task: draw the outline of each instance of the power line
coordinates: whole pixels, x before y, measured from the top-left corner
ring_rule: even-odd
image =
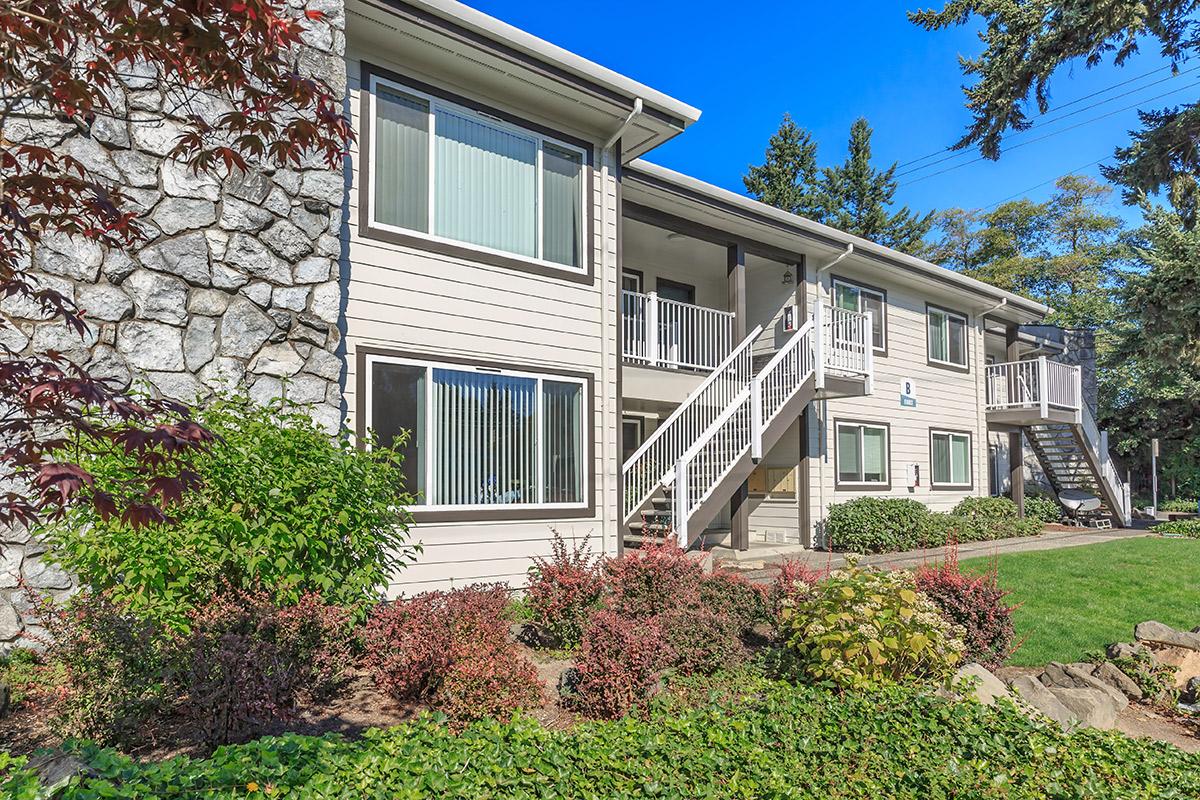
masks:
[[[1011,146],[1006,150],[1011,151],[1061,134],[1135,108],[1145,103],[1152,102],[1182,91],[1200,87],[1200,82],[1187,86],[1181,87],[1153,97],[1145,99],[1133,104],[1075,124]],[[938,171],[917,177],[912,180],[898,184],[899,187],[909,186],[918,182],[985,160],[982,155],[969,161],[955,164]]]
[[[1022,133],[1041,128],[1106,104],[1183,75],[1200,70],[1200,65],[1191,68],[1139,87],[1065,114],[1046,119],[1032,125]],[[954,152],[936,161],[898,173],[897,178],[932,167],[943,162],[969,155],[970,151],[965,150]],[[1150,102],[1154,97],[1147,100],[1139,101],[1138,105],[1144,102]],[[1012,144],[1006,149],[1013,149]]]
[[[984,211],[989,210],[997,206],[1020,196],[1025,195],[1032,191],[1057,181],[1062,176],[1057,176],[1030,187],[1026,188],[1004,198],[982,207],[980,210]],[[1074,174],[1090,168],[1107,160],[1113,156],[1106,155],[1087,164],[1068,171],[1064,175]]]
[[[1172,69],[1172,65],[1165,65],[1128,79],[1111,85],[1070,101],[1051,110],[1057,112],[1083,101],[1144,78],[1157,73],[1165,69]],[[946,147],[917,158],[896,165],[900,169],[915,164],[951,150],[951,148]],[[1173,72],[1168,78],[1176,76]],[[1147,86],[1155,85],[1155,83],[1147,84]],[[1035,123],[1035,125],[1045,123]],[[1046,114],[1052,113],[1048,111]]]

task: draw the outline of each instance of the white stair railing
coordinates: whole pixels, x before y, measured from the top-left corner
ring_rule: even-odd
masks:
[[[622,290],[622,311],[623,357],[628,362],[660,367],[708,370],[716,368],[729,354],[733,345],[734,313],[659,297],[656,292],[644,293]]]
[[[748,387],[753,376],[752,344],[763,330],[759,325],[747,336],[645,441],[625,463],[623,469],[624,495],[623,516],[627,524],[659,487],[673,478],[673,469],[689,448],[697,442],[721,415],[733,406]]]
[[[1049,360],[1043,356],[1036,359],[987,365],[985,371],[986,410],[995,411],[1015,409],[1038,409],[1041,416],[1046,417],[1051,408],[1079,412],[1083,405],[1081,397],[1081,371],[1079,367]]]
[[[1105,482],[1110,494],[1117,499],[1121,507],[1112,509],[1119,517],[1122,525],[1127,527],[1132,523],[1130,491],[1129,487],[1122,478],[1109,452],[1107,444],[1107,435],[1099,430],[1087,404],[1082,403],[1081,421],[1084,437],[1096,456],[1100,471],[1099,479]]]
[[[815,323],[819,330],[819,345],[823,355],[822,372],[830,370],[857,375],[871,375],[873,358],[872,315],[868,312],[857,312],[818,301],[815,305],[814,312]]]
[[[762,458],[764,431],[814,372],[816,361],[813,338],[814,324],[807,321],[752,379],[749,385],[683,455],[675,466],[673,506],[673,522],[680,547],[688,547],[691,539],[689,525],[692,514],[704,503],[738,461],[749,451],[751,458]]]

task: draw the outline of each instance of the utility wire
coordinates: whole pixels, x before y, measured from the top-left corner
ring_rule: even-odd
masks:
[[[1004,198],[982,207],[980,211],[987,211],[1008,201],[1027,194],[1032,191],[1057,181],[1061,175],[1047,180],[1035,185],[1019,191]],[[1087,164],[1068,171],[1064,175],[1077,173],[1102,163],[1113,156],[1105,156]]]
[[[1051,117],[1040,121],[1032,125],[1022,133],[1041,128],[1106,104],[1165,82],[1182,75],[1200,70],[1200,65],[1191,68],[1111,97],[1099,102],[1085,106],[1069,113]],[[930,163],[900,172],[894,177],[899,178],[934,166],[941,163],[969,155],[970,150],[960,150],[952,153]],[[1012,150],[1012,145],[1007,148]],[[1150,100],[1138,102],[1148,102]]]
[[[1112,90],[1155,74],[1165,69],[1171,69],[1171,65],[1167,65],[1111,85],[1070,101],[1047,112],[1047,114],[1059,111]],[[926,160],[951,150],[949,146],[917,158],[897,164],[898,170],[906,167]],[[1161,81],[1157,81],[1140,88],[1145,88]],[[1034,126],[1045,123],[1035,121]],[[1169,77],[1175,77],[1174,73]]]
[[[1187,86],[1181,87],[1159,95],[1138,102],[1046,134],[1019,143],[1008,148],[1008,152],[1061,134],[1135,108],[1146,103],[1155,101],[1179,92],[1200,87],[1200,82]],[[985,160],[982,155],[971,160],[952,165],[938,171],[917,177],[910,181],[899,183],[898,187],[905,187],[948,172]]]

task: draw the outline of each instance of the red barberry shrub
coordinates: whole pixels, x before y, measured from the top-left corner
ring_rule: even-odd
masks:
[[[350,615],[345,609],[328,605],[316,595],[304,595],[296,605],[278,608],[265,590],[230,592],[218,595],[189,615],[189,631],[184,640],[180,687],[183,695],[182,710],[196,721],[209,744],[217,745],[244,738],[270,723],[292,717],[300,699],[327,699],[345,680],[345,670],[351,663],[349,644]]]
[[[586,539],[577,543],[569,550],[561,535],[555,530],[550,558],[535,557],[526,594],[526,600],[534,625],[543,638],[554,646],[573,648],[578,646],[589,614],[598,604],[604,587],[603,574],[598,560],[592,553]]]
[[[673,542],[646,544],[636,550],[627,551],[621,558],[609,560],[604,565],[607,592],[606,607],[621,616],[633,619],[644,619],[675,608],[694,606],[698,601],[702,567]]]
[[[958,567],[956,553],[952,548],[945,562],[938,565],[921,567],[915,574],[917,587],[937,605],[946,619],[959,625],[964,630],[965,660],[977,662],[991,669],[998,667],[1014,652],[1013,640],[1015,634],[1012,614],[1016,606],[1009,606],[1003,601],[1009,593],[998,585],[995,569],[979,575],[961,573]]]
[[[822,568],[815,568],[800,560],[794,559],[787,559],[779,564],[779,570],[769,591],[769,599],[773,621],[777,623],[785,600],[798,594],[806,593],[819,582],[828,576],[830,569],[828,565]]]
[[[644,707],[659,679],[661,670],[672,660],[672,654],[664,640],[662,628],[657,618],[631,618],[603,608],[592,614],[583,636],[579,655],[576,660],[576,681],[571,693],[563,699],[568,705],[593,718],[612,719],[625,715],[635,708]]]
[[[740,637],[749,636],[757,624],[770,622],[769,587],[752,583],[740,575],[725,571],[717,571],[701,578],[699,586],[699,607],[721,617],[727,618],[736,628],[736,635]]]
[[[378,606],[368,620],[363,634],[365,665],[380,688],[399,700],[428,703],[460,723],[489,716],[500,716],[537,701],[543,689],[532,666],[522,659],[509,635],[508,591],[503,585],[478,585],[446,592],[429,592]]]
[[[711,675],[722,670],[732,668],[746,659],[747,651],[742,642],[744,620],[733,614],[711,608],[701,607],[693,609],[679,609],[662,614],[657,620],[669,653],[670,665],[675,672],[684,675]]]
[[[93,739],[104,745],[133,741],[150,718],[170,708],[170,677],[174,667],[175,641],[171,633],[156,623],[132,613],[128,606],[105,593],[81,592],[60,605],[22,584],[22,591],[31,599],[31,612],[49,634],[38,643],[46,647],[46,660],[63,668],[63,682],[59,688],[55,724],[67,736]]]

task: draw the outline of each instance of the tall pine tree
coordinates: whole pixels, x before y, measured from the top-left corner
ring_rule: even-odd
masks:
[[[895,164],[882,172],[871,167],[871,128],[865,119],[857,120],[851,130],[849,153],[844,165],[819,170],[817,162],[817,146],[810,134],[785,115],[779,129],[769,140],[763,165],[750,167],[743,180],[749,195],[770,205],[907,252],[920,252],[922,240],[932,225],[933,215],[919,216],[904,206],[894,213],[890,211],[897,186],[894,176]]]
[[[922,240],[932,226],[933,214],[917,215],[905,205],[893,213],[889,210],[893,203],[897,185],[894,175],[896,168],[895,162],[885,170],[876,170],[871,164],[871,139],[873,131],[865,118],[858,118],[851,127],[847,159],[842,165],[822,170],[823,198],[827,206],[824,222],[839,229],[905,252],[914,252],[922,249]]]

